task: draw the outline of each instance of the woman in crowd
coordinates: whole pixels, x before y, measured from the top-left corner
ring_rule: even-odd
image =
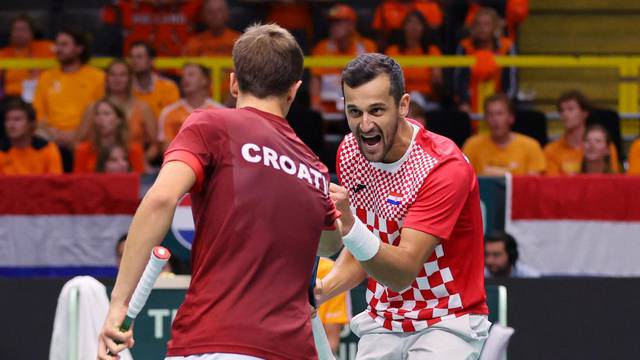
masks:
[[[118,144],[114,144],[103,149],[100,153],[97,161],[96,172],[107,173],[125,173],[131,171],[131,165],[129,161],[129,156],[126,148]]]
[[[385,53],[390,56],[419,56],[423,55],[434,56],[442,55],[440,49],[432,43],[431,31],[423,14],[418,11],[411,11],[404,19],[402,35],[399,39],[398,45],[389,46]],[[410,67],[404,67],[405,83],[406,91],[410,93],[417,92],[426,99],[433,99],[438,89],[442,83],[442,72],[440,68]]]
[[[589,126],[585,132],[583,143],[583,158],[581,168],[581,173],[586,174],[607,174],[616,173],[612,169],[610,163],[610,150],[611,139],[606,129],[600,125],[596,124]]]
[[[454,91],[461,111],[480,111],[479,85],[485,82],[492,83],[494,92],[501,92],[507,94],[510,98],[514,98],[516,94],[516,75],[515,68],[509,68],[501,69],[495,62],[494,56],[509,55],[515,55],[515,48],[512,41],[503,35],[502,26],[502,21],[496,12],[490,8],[481,8],[476,14],[470,32],[470,37],[461,40],[456,51],[457,55],[475,56],[478,60],[471,70],[464,68],[456,68],[454,72]]]
[[[118,146],[126,150],[133,171],[141,173],[145,171],[144,149],[140,143],[130,141],[128,134],[128,126],[124,112],[109,100],[104,99],[95,103],[91,116],[92,122],[89,129],[89,140],[79,143],[76,147],[74,161],[74,173],[87,173],[96,171],[97,167],[98,155],[106,151],[108,147]]]
[[[151,110],[146,103],[133,97],[132,90],[132,72],[130,67],[124,60],[118,59],[112,62],[106,69],[105,88],[105,97],[112,103],[124,111],[128,124],[130,140],[136,143],[142,144],[146,150],[145,157],[147,161],[153,161],[159,154],[159,147],[157,141],[157,122]],[[86,140],[92,135],[89,133],[90,125],[93,121],[92,117],[94,113],[92,109],[95,106],[90,106],[85,113],[82,125],[78,133],[78,140],[82,141]]]

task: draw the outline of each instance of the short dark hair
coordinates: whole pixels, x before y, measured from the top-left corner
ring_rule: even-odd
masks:
[[[36,119],[36,114],[34,109],[32,105],[20,99],[14,99],[9,101],[5,107],[4,115],[5,119],[9,111],[17,110],[22,111],[26,114],[28,121],[33,123]]]
[[[575,89],[571,90],[565,92],[561,94],[556,103],[557,110],[560,111],[561,109],[561,104],[572,100],[576,102],[583,111],[590,111],[591,107],[590,103],[587,97],[580,91]]]
[[[515,265],[519,257],[519,255],[517,243],[514,237],[508,233],[503,231],[494,231],[489,234],[485,236],[485,243],[496,242],[500,242],[504,244],[506,251],[508,255],[509,263],[511,266]]]
[[[342,80],[343,94],[345,84],[352,88],[358,87],[372,80],[378,76],[384,74],[388,75],[390,80],[390,94],[398,105],[405,92],[405,84],[402,70],[399,64],[392,58],[386,55],[375,53],[366,53],[361,55],[349,62],[342,72]]]
[[[135,47],[144,47],[146,52],[149,57],[149,58],[154,59],[157,55],[157,53],[154,47],[146,41],[139,40],[132,43],[129,48],[129,51]]]
[[[201,64],[190,62],[188,62],[183,65],[183,69],[184,69],[189,66],[193,66],[198,68],[202,75],[210,82],[211,80],[211,69]]]
[[[304,57],[301,48],[292,35],[285,29],[275,24],[263,25],[256,24],[247,28],[242,36],[235,42],[232,53],[236,76],[240,91],[249,93],[261,99],[271,96],[280,96],[286,93],[290,87],[302,78]]]
[[[509,97],[505,94],[498,93],[490,96],[485,99],[484,103],[484,107],[485,113],[487,108],[490,104],[497,102],[501,102],[503,103],[507,106],[508,112],[512,115],[516,114],[515,113],[515,107],[513,103]]]
[[[64,29],[60,31],[59,30],[58,35],[62,34],[66,34],[70,36],[73,40],[76,46],[81,46],[83,50],[80,55],[80,59],[83,64],[85,64],[89,61],[91,56],[91,52],[90,45],[91,43],[89,35],[85,32],[72,29]]]

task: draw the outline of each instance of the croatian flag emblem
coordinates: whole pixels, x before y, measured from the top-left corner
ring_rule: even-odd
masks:
[[[402,200],[403,194],[391,191],[388,196],[386,200],[387,203],[394,205],[400,205]]]

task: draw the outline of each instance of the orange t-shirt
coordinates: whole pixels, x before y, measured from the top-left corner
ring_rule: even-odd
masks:
[[[275,23],[289,30],[305,30],[307,33],[307,37],[311,37],[313,30],[313,22],[310,4],[297,2],[287,3],[277,2],[270,5],[267,23]]]
[[[148,129],[146,129],[145,120],[145,109],[148,105],[142,101],[134,101],[132,106],[131,111],[128,115],[129,135],[132,143],[136,143],[145,144],[149,140],[154,140],[152,139],[147,139],[147,135]]]
[[[182,125],[186,119],[194,109],[183,99],[181,99],[163,109],[160,115],[159,120],[160,127],[158,140],[167,144],[173,140],[178,133]],[[224,108],[222,104],[216,102],[211,99],[207,99],[203,105],[198,109]]]
[[[74,160],[73,173],[91,173],[96,171],[98,156],[91,141],[87,141],[80,143],[76,146],[74,154]],[[129,146],[129,161],[132,171],[140,173],[144,172],[144,151],[142,146],[138,143],[131,143]]]
[[[433,28],[439,27],[443,21],[443,13],[438,4],[433,1],[425,0],[415,0],[411,2],[400,2],[392,0],[387,0],[380,4],[375,10],[372,27],[377,30],[389,31],[402,29],[404,20],[407,14],[412,11],[416,10],[422,13],[429,25]]]
[[[145,91],[134,85],[133,94],[136,98],[145,102],[151,109],[155,117],[157,118],[163,108],[175,102],[180,99],[180,94],[177,85],[171,80],[160,76],[156,74],[152,74],[152,85],[150,91]]]
[[[182,50],[183,55],[190,56],[231,56],[234,43],[241,34],[238,32],[228,28],[219,36],[215,36],[210,31],[205,31],[192,36],[188,39]]]
[[[116,19],[121,19],[120,25],[125,31],[125,36],[123,53],[127,54],[132,43],[139,41],[149,42],[156,50],[159,56],[180,56],[183,45],[189,36],[193,24],[202,7],[202,0],[174,1],[170,3],[165,1],[166,5],[155,5],[153,1],[117,0],[114,6],[108,6],[102,9],[102,18],[105,23],[116,23]]]
[[[48,70],[42,73],[37,85],[33,104],[39,121],[45,120],[47,126],[62,130],[74,130],[78,127],[82,120],[84,112],[87,106],[103,97],[104,93],[104,72],[88,65],[84,65],[77,71],[67,73],[58,68]]]
[[[0,50],[0,58],[54,58],[53,46],[53,42],[46,40],[33,40],[27,48],[17,48],[11,45]],[[22,93],[23,82],[26,80],[36,80],[41,71],[34,69],[8,69],[3,71],[4,89],[5,95],[16,96],[20,96]]]
[[[18,148],[7,146],[0,149],[0,175],[31,175],[54,174],[60,174],[63,172],[61,156],[58,148],[54,143],[34,136],[31,146],[26,148]]]
[[[564,137],[561,138],[544,146],[544,152],[547,162],[546,175],[570,175],[580,173],[583,156],[583,150],[581,147],[575,148],[569,145]],[[615,146],[612,143],[609,147],[610,153],[610,165],[612,172],[619,173],[620,171],[618,154]]]
[[[628,174],[635,175],[640,175],[640,139],[636,139],[632,144],[629,151],[628,158],[629,165]]]
[[[507,25],[507,33],[509,38],[514,41],[516,40],[516,33],[517,26],[527,18],[529,13],[529,0],[507,0],[505,8],[505,14]],[[465,20],[465,26],[470,27],[472,26],[476,16],[481,7],[478,3],[471,3],[468,10]]]
[[[427,67],[410,67],[404,66],[403,70],[405,81],[405,87],[407,92],[417,91],[428,96],[432,93],[432,69]],[[386,49],[386,54],[390,56],[408,56],[425,55],[423,49],[420,47],[409,49],[405,49],[403,53],[398,45],[392,45]],[[429,47],[427,55],[432,56],[440,56],[441,52],[437,46],[431,45]]]

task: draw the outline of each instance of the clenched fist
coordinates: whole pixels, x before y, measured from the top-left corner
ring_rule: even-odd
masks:
[[[350,206],[349,197],[349,193],[347,189],[337,184],[331,183],[329,187],[329,194],[331,199],[334,203],[337,209],[337,210],[341,212],[340,221],[341,221],[341,225],[340,229],[343,236],[349,233],[353,225],[354,221],[354,217],[351,211]]]

